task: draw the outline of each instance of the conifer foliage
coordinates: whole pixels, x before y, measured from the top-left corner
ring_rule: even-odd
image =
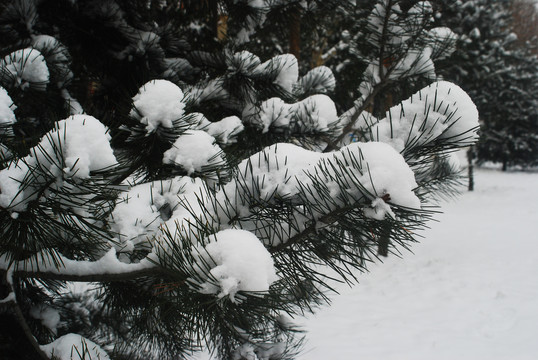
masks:
[[[375,258],[381,241],[392,253],[408,247],[431,216],[431,202],[450,191],[459,173],[450,160],[451,151],[475,143],[478,113],[467,94],[453,83],[434,81],[377,117],[367,112],[365,104],[382,89],[376,79],[405,81],[424,71],[432,74],[432,47],[419,53],[412,37],[389,38],[406,33],[397,22],[405,16],[408,24],[423,24],[429,2],[405,3],[405,13],[391,0],[377,2],[371,13],[369,45],[378,53],[398,56],[387,67],[373,62],[357,82],[362,92],[349,110],[340,113],[331,97],[338,85],[330,68],[322,66],[300,71],[296,57],[285,53],[262,59],[248,49],[259,47],[255,36],[281,11],[309,11],[337,3],[322,1],[219,1],[13,0],[0,4],[0,251],[0,350],[6,359],[184,359],[204,346],[221,359],[292,359],[303,339],[292,319],[325,302],[335,280],[349,282]]]

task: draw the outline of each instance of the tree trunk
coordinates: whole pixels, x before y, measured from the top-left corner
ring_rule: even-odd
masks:
[[[213,27],[213,32],[218,39],[219,25],[218,6],[218,2],[215,0],[210,0],[208,3],[209,10],[211,19],[212,29]]]
[[[382,227],[382,229],[381,233],[379,237],[378,246],[378,255],[385,257],[388,257],[390,241],[391,227],[389,223],[385,221]]]
[[[473,162],[474,154],[474,146],[470,146],[468,150],[467,150],[468,170],[468,191],[473,191],[474,189],[474,166]]]
[[[292,10],[290,28],[289,47],[290,47],[289,51],[296,57],[299,62],[300,58],[300,35],[301,15],[300,8],[296,8]]]

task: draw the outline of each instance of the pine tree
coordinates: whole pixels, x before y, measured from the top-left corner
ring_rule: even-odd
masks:
[[[324,52],[323,59],[335,74],[339,86],[337,93],[340,107],[347,109],[352,106],[354,100],[362,95],[366,95],[370,100],[369,108],[374,115],[382,116],[387,109],[436,79],[435,62],[450,56],[454,48],[456,36],[448,27],[434,27],[434,8],[429,1],[380,1],[359,2],[353,7],[341,12],[341,19],[337,22],[331,38],[332,46]]]
[[[461,35],[458,41],[458,48],[446,66],[440,65],[440,71],[447,80],[460,84],[477,105],[481,120],[481,139],[477,147],[476,153],[479,162],[489,161],[502,163],[504,171],[509,166],[535,166],[537,162],[538,137],[536,131],[538,127],[537,99],[538,59],[533,52],[532,37],[526,42],[518,41],[518,35],[513,31],[518,29],[516,1],[506,0],[493,2],[478,0],[467,1],[450,1],[443,4],[446,17],[439,20]]]
[[[0,252],[0,349],[5,359],[171,359],[186,358],[204,346],[222,359],[293,359],[303,339],[292,319],[324,303],[335,281],[351,282],[376,257],[380,242],[392,253],[408,248],[432,215],[432,200],[452,190],[459,173],[450,161],[450,152],[475,142],[478,112],[465,92],[449,82],[434,82],[394,106],[378,119],[365,111],[370,91],[381,92],[376,81],[361,84],[362,93],[351,108],[340,115],[330,95],[337,84],[328,67],[314,67],[299,74],[298,60],[290,54],[259,57],[250,50],[272,11],[285,11],[290,6],[323,7],[326,1],[231,1],[15,0],[0,3],[0,223],[1,229]],[[423,57],[409,55],[414,48],[405,41],[392,44],[386,54],[404,54],[403,60],[391,62],[387,73],[379,63],[376,71],[367,69],[363,79],[388,78],[397,73],[399,81],[410,81]],[[370,42],[374,50],[387,41],[385,26],[372,28]],[[371,21],[396,5],[396,1],[379,2]],[[406,12],[422,22],[424,12]],[[360,136],[360,142],[343,141],[351,135]]]

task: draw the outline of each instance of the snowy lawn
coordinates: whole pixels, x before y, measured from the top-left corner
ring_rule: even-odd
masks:
[[[371,265],[370,273],[359,276],[360,284],[352,289],[342,286],[340,296],[335,296],[331,307],[323,308],[303,322],[309,339],[299,360],[396,359],[459,359],[508,359],[513,360],[538,359],[538,173],[504,173],[493,170],[481,169],[476,172],[476,189],[473,193],[466,192],[456,200],[442,204],[443,214],[438,215],[439,223],[433,223],[419,244],[412,246],[413,253],[404,252],[402,258],[391,256],[382,264]]]

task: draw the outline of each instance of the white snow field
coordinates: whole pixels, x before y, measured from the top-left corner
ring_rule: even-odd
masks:
[[[352,288],[342,285],[340,295],[334,295],[332,306],[320,308],[316,314],[302,321],[308,340],[299,360],[371,360],[408,360],[441,360],[445,359],[470,360],[513,360],[538,359],[538,173],[512,172],[504,173],[495,170],[479,169],[476,173],[476,191],[463,193],[458,199],[441,204],[443,213],[436,217],[440,222],[431,224],[431,228],[424,232],[421,242],[412,246],[413,253],[404,251],[402,258],[391,256],[382,264],[372,264],[369,273],[358,276],[361,283]]]

